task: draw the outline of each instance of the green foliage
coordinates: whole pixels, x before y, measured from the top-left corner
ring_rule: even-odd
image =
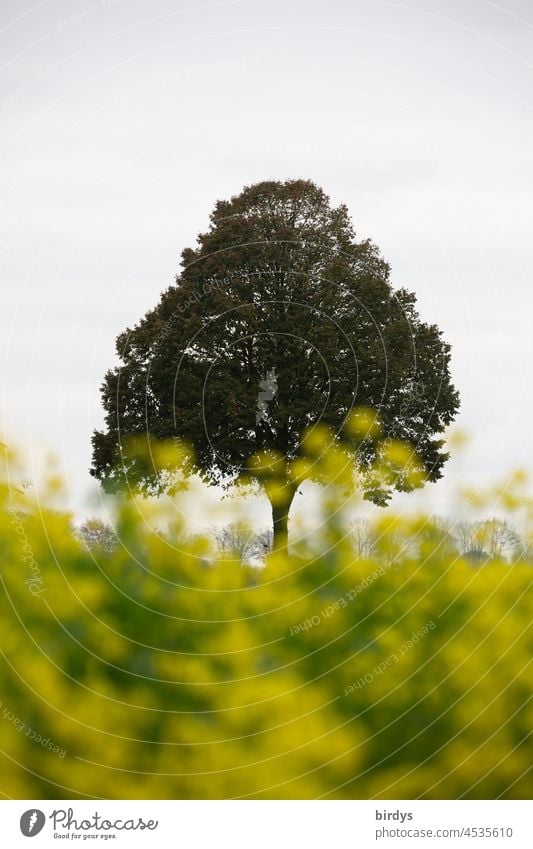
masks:
[[[71,518],[47,507],[59,482],[50,479],[51,493],[33,502],[31,494],[0,484],[3,511],[1,521],[0,790],[13,798],[495,798],[530,798],[533,790],[530,768],[532,616],[531,564],[495,561],[478,569],[450,552],[441,530],[424,517],[407,521],[387,510],[372,530],[373,548],[366,558],[333,518],[316,535],[287,554],[270,554],[264,569],[248,569],[232,559],[215,559],[207,541],[181,538],[174,521],[172,539],[155,530],[178,515],[183,493],[168,501],[118,500],[113,521],[119,543],[108,552],[100,546],[91,551],[71,532]],[[334,518],[338,489],[327,487],[328,513]]]

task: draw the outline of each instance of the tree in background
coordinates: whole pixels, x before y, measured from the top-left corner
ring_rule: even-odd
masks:
[[[452,534],[456,541],[458,550],[461,554],[474,561],[483,563],[489,560],[514,559],[519,558],[524,550],[524,544],[515,528],[506,519],[492,518],[487,520],[469,521],[462,521],[450,526]]]
[[[247,525],[237,522],[228,525],[212,528],[212,535],[221,554],[237,557],[242,563],[253,559],[260,560],[268,554],[272,547],[271,533],[267,530],[257,532]]]
[[[355,554],[358,558],[364,558],[368,559],[375,555],[377,547],[377,535],[375,527],[368,519],[358,518],[351,523],[349,531]]]
[[[321,480],[320,463],[308,460],[305,437],[322,425],[328,441],[338,443],[361,468],[369,467],[378,452],[375,422],[368,418],[363,430],[346,426],[357,407],[371,408],[379,415],[381,445],[399,440],[412,445],[427,481],[439,479],[446,456],[441,435],[458,410],[458,397],[449,375],[450,348],[435,325],[423,323],[416,311],[414,294],[391,286],[388,266],[371,240],[358,241],[345,205],[333,207],[324,191],[310,181],[264,182],[245,188],[240,195],[216,204],[208,231],[198,236],[197,245],[182,252],[182,268],[174,284],[134,328],[128,328],[116,339],[120,365],[107,373],[102,388],[106,428],[93,434],[93,473],[109,491],[139,486],[149,493],[161,492],[173,484],[173,463],[156,451],[159,441],[177,441],[194,449],[178,457],[182,469],[199,474],[207,483],[226,485],[245,479],[257,483],[271,501],[275,548],[286,547],[290,505],[299,486],[306,479]],[[388,487],[373,480],[364,489],[366,498],[385,504],[393,488],[412,489],[411,478],[398,474]],[[149,448],[144,455],[127,449],[127,439],[146,438]]]

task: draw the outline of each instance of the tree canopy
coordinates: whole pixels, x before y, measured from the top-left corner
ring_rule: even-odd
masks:
[[[447,456],[441,435],[458,410],[458,395],[449,378],[450,349],[437,326],[421,321],[413,292],[391,287],[389,266],[371,240],[358,240],[345,205],[333,206],[322,189],[308,180],[266,181],[245,188],[239,195],[216,203],[207,232],[198,235],[196,247],[183,249],[181,268],[175,282],[138,324],[117,336],[118,366],[107,373],[101,390],[107,428],[93,433],[93,473],[109,491],[139,484],[149,491],[161,491],[172,483],[172,461],[158,462],[156,451],[143,458],[125,451],[126,438],[147,437],[151,445],[178,440],[195,452],[179,456],[182,464],[211,483],[226,485],[246,476],[262,484],[272,503],[276,545],[286,545],[288,512],[296,489],[305,477],[316,477],[311,463],[295,477],[292,464],[306,453],[304,435],[319,424],[363,466],[372,462],[377,450],[372,428],[362,437],[345,426],[354,410],[369,407],[378,414],[382,441],[400,440],[412,445],[429,481],[439,479]],[[250,465],[250,458],[259,455],[274,462],[276,476],[282,483],[275,498],[265,482],[267,465]],[[366,497],[383,504],[391,493],[373,484],[365,492]],[[410,482],[400,475],[394,482],[395,488],[409,488]]]

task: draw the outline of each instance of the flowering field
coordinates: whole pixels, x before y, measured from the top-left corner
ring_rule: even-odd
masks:
[[[494,559],[479,567],[454,554],[429,518],[397,519],[387,509],[376,527],[377,544],[370,558],[355,551],[352,539],[336,520],[291,551],[267,556],[264,568],[249,568],[231,557],[213,558],[208,541],[168,538],[160,532],[164,503],[149,507],[136,500],[116,502],[116,547],[88,549],[72,530],[71,517],[53,509],[55,480],[36,498],[5,480],[1,487],[2,507],[1,530],[0,791],[10,798],[530,798],[533,792],[531,740],[532,568],[529,562]]]

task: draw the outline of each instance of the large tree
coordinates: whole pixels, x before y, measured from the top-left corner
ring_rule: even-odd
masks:
[[[227,485],[247,473],[262,484],[271,500],[276,547],[286,546],[290,504],[302,479],[291,474],[291,463],[303,453],[302,434],[320,422],[361,463],[370,463],[376,448],[373,439],[351,439],[344,426],[352,410],[362,406],[378,411],[383,440],[405,440],[412,445],[425,468],[426,479],[437,480],[447,456],[439,437],[458,409],[458,396],[449,379],[450,349],[436,326],[422,322],[415,308],[415,296],[404,289],[393,290],[389,280],[389,267],[371,240],[358,241],[345,205],[332,207],[328,196],[311,181],[294,180],[285,182],[268,181],[247,187],[239,195],[215,205],[208,231],[198,236],[196,248],[185,248],[176,282],[162,294],[160,301],[133,329],[128,328],[116,339],[120,365],[107,373],[102,389],[107,429],[93,433],[93,473],[109,491],[139,484],[151,492],[166,488],[172,479],[171,463],[157,461],[157,451],[142,459],[124,450],[125,437],[148,437],[149,444],[179,440],[195,449],[189,467],[211,483]],[[258,454],[276,459],[277,489],[267,486],[268,470],[250,465],[249,459]],[[388,495],[374,485],[365,495],[382,504]],[[394,485],[407,488],[406,479],[400,476]]]

